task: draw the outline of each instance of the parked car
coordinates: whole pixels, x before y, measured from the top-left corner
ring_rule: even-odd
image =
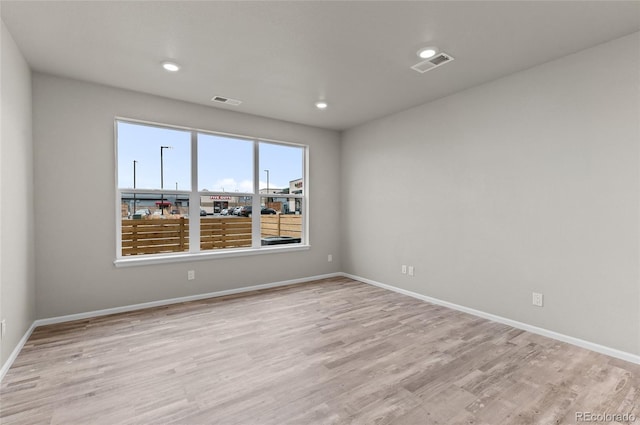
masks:
[[[226,209],[222,209],[220,213],[220,215],[225,216],[229,215],[228,214],[228,212],[229,210],[225,208]]]
[[[247,217],[251,216],[252,212],[252,206],[243,206],[240,211],[239,214],[241,216]],[[261,214],[264,215],[273,215],[278,214],[276,210],[271,208],[267,208],[263,207],[261,210]]]
[[[240,206],[236,206],[238,207],[235,207],[232,213],[232,215],[238,216],[242,207]]]
[[[252,212],[252,206],[242,206],[239,211],[238,214],[238,216],[242,216],[247,217],[251,216]]]
[[[201,209],[200,212],[200,216],[206,216],[207,214],[207,212],[205,210]]]
[[[151,211],[148,209],[140,209],[135,211],[133,218],[145,218],[151,215]]]

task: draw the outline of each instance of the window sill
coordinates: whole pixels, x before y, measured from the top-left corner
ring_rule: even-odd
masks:
[[[114,260],[114,264],[117,268],[138,266],[187,262],[210,260],[257,255],[283,253],[309,250],[311,245],[304,245],[298,244],[295,246],[279,246],[256,248],[246,248],[234,250],[229,249],[222,252],[181,253],[173,254],[148,255],[136,257],[119,258]]]

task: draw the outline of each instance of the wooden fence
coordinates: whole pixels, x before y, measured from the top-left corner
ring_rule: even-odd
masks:
[[[175,219],[122,219],[122,256],[132,255],[188,251],[188,246],[189,220],[184,218],[179,218]]]
[[[210,218],[200,218],[200,249],[205,250],[226,248],[249,247],[252,245],[252,219],[240,217],[214,217]]]
[[[160,253],[184,252],[189,250],[189,219],[185,218],[153,219],[128,219],[122,218],[122,256]],[[216,216],[218,217],[200,217],[200,250],[206,250],[227,248],[250,247],[252,243],[252,218]],[[302,233],[302,215],[261,215],[261,236],[287,236],[300,238]]]
[[[261,237],[274,236],[287,236],[297,238],[301,238],[302,234],[302,215],[283,215],[280,214],[276,215],[261,215]]]

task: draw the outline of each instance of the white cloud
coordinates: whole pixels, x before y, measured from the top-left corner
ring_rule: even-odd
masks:
[[[253,182],[250,180],[245,180],[238,182],[232,178],[225,178],[215,182],[212,188],[206,188],[210,191],[219,192],[253,192]]]
[[[279,183],[270,181],[269,184],[269,189],[284,189],[289,187],[289,185],[280,185]],[[262,189],[266,189],[267,185],[266,181],[261,180],[259,183],[259,188]]]
[[[248,193],[253,192],[253,182],[250,180],[244,180],[239,182],[232,178],[226,178],[216,181],[215,184],[210,188],[205,188],[209,191],[218,192],[243,192]],[[271,189],[285,189],[289,187],[288,184],[283,186],[278,183],[270,182],[268,187]],[[266,181],[259,181],[259,189],[266,189],[267,185]]]

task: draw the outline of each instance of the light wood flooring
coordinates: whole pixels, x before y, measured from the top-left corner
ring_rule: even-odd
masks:
[[[216,424],[232,425],[305,424],[575,424],[577,412],[635,414],[640,424],[640,366],[344,278],[335,278],[301,285],[168,306],[37,328],[2,382],[0,396],[0,423],[5,424]]]

